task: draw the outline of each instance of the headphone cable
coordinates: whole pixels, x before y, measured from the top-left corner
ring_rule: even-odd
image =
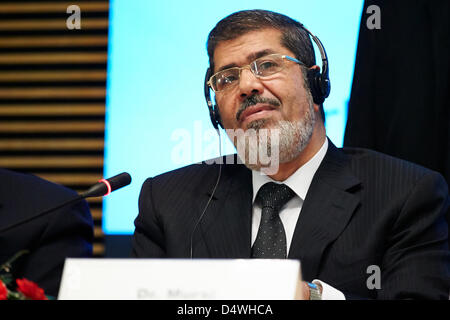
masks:
[[[219,170],[217,179],[215,185],[213,189],[206,205],[197,221],[191,234],[190,243],[190,259],[193,259],[193,238],[196,230],[201,221],[204,216],[209,205],[212,199],[220,181],[222,169],[223,159],[221,159],[220,163],[219,164]],[[220,131],[219,127],[218,129],[217,127],[216,132],[218,133],[219,141],[219,152],[220,156],[218,157],[222,158],[221,138]]]

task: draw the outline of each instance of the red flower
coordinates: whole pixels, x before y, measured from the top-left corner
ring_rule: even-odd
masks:
[[[0,280],[0,300],[6,300],[7,298],[8,292],[6,287],[4,283]]]
[[[44,293],[44,290],[41,288],[35,283],[24,278],[22,279],[18,279],[16,280],[17,286],[17,290],[22,293],[25,297],[34,300],[47,300],[47,298]]]

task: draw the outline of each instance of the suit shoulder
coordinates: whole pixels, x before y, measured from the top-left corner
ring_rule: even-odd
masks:
[[[153,180],[154,183],[160,183],[164,184],[186,180],[193,182],[197,180],[203,180],[207,176],[211,175],[215,170],[219,170],[217,164],[207,165],[202,162],[193,164],[180,168],[169,171],[155,176],[149,179]]]
[[[40,195],[52,195],[58,197],[66,197],[75,195],[76,193],[72,190],[66,187],[52,182],[31,174],[23,173],[0,168],[0,178],[2,182],[1,187],[5,192],[12,192],[23,195],[31,195],[35,194]]]
[[[221,164],[227,164],[222,167],[222,173],[224,174],[231,173],[238,169],[242,169],[243,165],[238,160],[236,155],[232,154],[207,160],[160,174],[152,178],[146,179],[152,181],[157,184],[161,183],[162,184],[179,183],[184,180],[190,184],[197,182],[207,181],[218,176],[217,175]]]
[[[193,164],[158,175],[147,179],[143,184],[141,190],[141,194],[147,194],[151,190],[152,194],[156,197],[160,196],[166,198],[172,194],[179,195],[180,193],[193,195],[203,192],[208,192],[213,189],[219,177],[219,171],[221,182],[241,174],[251,172],[238,160],[237,156],[234,154],[207,160],[200,163]]]
[[[6,225],[25,218],[42,211],[63,203],[68,200],[73,199],[77,196],[76,192],[68,188],[33,175],[4,169],[0,169],[0,179],[2,182],[0,185],[0,205],[3,210],[3,217]],[[83,200],[71,207],[62,208],[57,211],[65,211],[65,215],[53,214],[44,216],[38,219],[46,224],[50,218],[61,221],[65,224],[73,223],[73,218],[76,214],[78,221],[79,217],[92,226],[92,219],[87,202]],[[69,212],[74,214],[69,215]]]
[[[340,150],[349,158],[351,169],[360,175],[370,171],[370,175],[378,177],[385,177],[391,179],[403,180],[406,183],[412,183],[420,179],[425,176],[434,176],[438,179],[444,178],[439,173],[415,163],[395,157],[373,150],[362,148],[345,147]]]

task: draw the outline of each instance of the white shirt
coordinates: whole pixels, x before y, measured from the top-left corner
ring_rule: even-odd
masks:
[[[302,206],[312,180],[324,157],[328,148],[328,140],[326,137],[323,145],[313,157],[284,181],[277,181],[273,180],[268,176],[258,171],[252,171],[253,195],[252,228],[251,238],[252,242],[252,246],[256,239],[261,218],[261,206],[254,201],[261,186],[268,182],[283,183],[290,187],[296,194],[280,211],[279,215],[284,227],[286,235],[287,253],[289,251],[297,221],[301,213]],[[317,279],[312,282],[322,285],[322,299],[327,300],[340,300],[345,299],[344,295],[338,290]]]

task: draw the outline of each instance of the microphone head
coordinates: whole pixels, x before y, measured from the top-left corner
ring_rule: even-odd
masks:
[[[92,197],[96,197],[109,195],[111,192],[128,185],[131,183],[131,177],[128,173],[124,172],[119,174],[108,179],[102,179],[97,183],[90,188],[85,192],[82,195],[83,198]]]
[[[106,180],[109,182],[111,188],[111,192],[128,185],[130,184],[132,180],[130,174],[126,173],[128,172],[125,172],[121,173]]]

